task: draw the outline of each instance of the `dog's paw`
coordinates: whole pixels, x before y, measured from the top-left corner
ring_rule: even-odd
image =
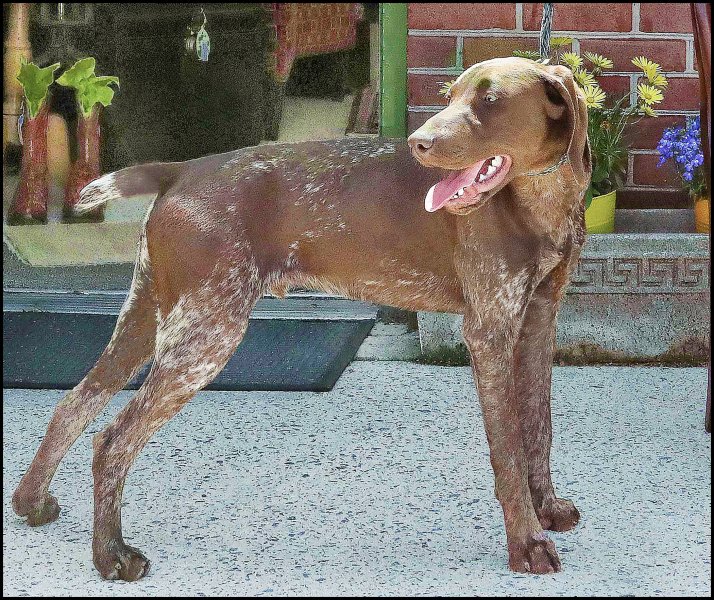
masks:
[[[34,527],[50,523],[56,520],[60,513],[60,507],[55,497],[48,494],[43,498],[39,500],[31,500],[24,497],[18,488],[12,498],[12,503],[13,509],[18,516],[27,517],[27,524]]]
[[[544,532],[532,534],[523,540],[515,542],[509,542],[509,568],[515,572],[539,574],[555,573],[561,571],[561,563],[553,543]]]
[[[565,532],[575,527],[579,521],[580,517],[579,512],[571,500],[561,499],[555,498],[553,501],[547,502],[539,509],[535,510],[541,525],[545,529],[560,532]]]
[[[140,551],[121,542],[114,541],[107,545],[106,550],[100,553],[95,551],[94,558],[94,564],[103,579],[110,580],[136,581],[147,575],[150,569],[150,562]]]

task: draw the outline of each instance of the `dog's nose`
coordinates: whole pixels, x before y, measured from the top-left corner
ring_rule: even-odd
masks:
[[[435,136],[428,133],[422,133],[416,130],[407,140],[412,152],[415,156],[427,154],[434,144]]]

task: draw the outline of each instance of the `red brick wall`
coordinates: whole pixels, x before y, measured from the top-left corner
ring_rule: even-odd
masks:
[[[661,65],[670,82],[664,102],[658,105],[659,118],[645,119],[631,129],[631,147],[625,198],[631,198],[633,206],[640,205],[677,204],[677,198],[684,198],[676,174],[666,168],[656,169],[656,145],[665,126],[683,122],[686,115],[697,114],[699,93],[689,5],[684,3],[555,3],[553,34],[573,37],[573,51],[596,51],[614,60],[614,68],[599,80],[606,91],[635,93],[638,71],[629,60],[643,54]],[[537,49],[543,4],[514,3],[510,4],[411,3],[408,9],[408,124],[410,133],[445,104],[438,92],[441,82],[448,81],[476,62],[499,56],[510,56],[514,49]]]

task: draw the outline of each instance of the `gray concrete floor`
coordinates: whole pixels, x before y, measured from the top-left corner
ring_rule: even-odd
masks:
[[[331,393],[201,393],[156,436],[137,460],[124,492],[123,524],[126,542],[143,550],[153,562],[149,577],[134,584],[101,581],[91,564],[91,436],[115,414],[130,394],[124,391],[73,448],[59,470],[51,489],[64,507],[59,521],[33,530],[11,511],[10,496],[44,433],[60,391],[5,390],[3,405],[3,595],[377,595],[678,595],[709,596],[711,591],[711,437],[702,430],[706,370],[614,367],[555,368],[553,404],[555,436],[552,460],[554,479],[560,495],[575,500],[583,519],[573,532],[551,534],[562,559],[563,573],[547,576],[516,575],[508,571],[502,515],[494,495],[488,450],[469,369],[423,366],[402,362],[353,362]]]

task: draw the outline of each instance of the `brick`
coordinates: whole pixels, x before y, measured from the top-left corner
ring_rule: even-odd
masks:
[[[605,40],[600,39],[596,40],[584,40],[580,41],[581,55],[586,51],[595,52],[613,60],[613,71],[640,72],[638,68],[631,63],[632,58],[643,56],[659,64],[664,72],[680,72],[686,70],[686,42],[682,40],[642,40],[614,39]]]
[[[439,68],[455,66],[456,52],[456,39],[451,37],[419,37],[409,36],[407,46],[407,59],[408,67],[435,67]]]
[[[659,160],[659,156],[655,155],[649,155],[635,154],[633,165],[633,182],[638,185],[653,185],[662,187],[681,188],[681,181],[673,164],[669,161],[659,168],[656,166]]]
[[[629,95],[630,89],[630,78],[627,76],[601,76],[597,78],[599,85],[605,92],[614,98],[618,99],[624,95]]]
[[[604,31],[627,32],[632,30],[632,3],[555,3],[554,8],[553,30],[572,31]],[[542,15],[542,3],[523,3],[523,25],[525,30],[540,30]]]
[[[511,29],[515,27],[515,3],[408,3],[408,29],[441,30],[445,29],[466,30],[488,29],[495,28]]]
[[[664,99],[661,103],[654,105],[655,110],[699,110],[699,82],[698,78],[676,78],[670,77],[668,86],[664,91]],[[646,82],[646,79],[640,78],[637,84]]]
[[[506,57],[512,56],[514,50],[538,50],[538,40],[535,38],[484,37],[464,38],[464,67],[467,68],[476,63],[493,58]]]
[[[693,33],[693,27],[690,7],[688,3],[640,3],[640,31],[647,32],[678,33]]]
[[[408,112],[408,136],[415,131],[425,123],[429,118],[438,113],[434,112]]]
[[[655,118],[645,117],[638,122],[627,126],[625,130],[625,139],[629,147],[635,149],[655,149],[665,129],[677,125],[684,125],[686,120],[685,116],[662,116]]]
[[[455,76],[441,75],[426,75],[408,74],[408,104],[411,106],[429,106],[446,105],[447,103],[443,95],[438,93],[444,82],[457,78]]]

